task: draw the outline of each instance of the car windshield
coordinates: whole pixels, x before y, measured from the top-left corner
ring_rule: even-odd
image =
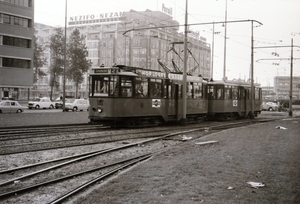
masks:
[[[34,101],[40,101],[42,99],[39,98],[35,98]]]

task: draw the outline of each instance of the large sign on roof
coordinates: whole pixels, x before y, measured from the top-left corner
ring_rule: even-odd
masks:
[[[107,13],[94,14],[86,15],[73,16],[69,17],[69,25],[76,25],[93,24],[106,22],[119,21],[120,21],[120,17],[124,16],[123,15],[123,12],[109,12]]]

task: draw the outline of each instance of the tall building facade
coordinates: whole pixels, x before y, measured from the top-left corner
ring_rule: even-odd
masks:
[[[131,11],[122,13],[121,18],[113,19],[115,18],[108,19],[100,24],[89,24],[92,20],[80,21],[72,25],[87,31],[87,46],[89,50],[89,58],[92,60],[93,66],[101,66],[99,65],[111,66],[115,64],[121,64],[146,68],[144,69],[160,70],[164,71],[161,65],[159,64],[158,59],[173,72],[175,64],[181,72],[183,70],[184,48],[184,34],[179,32],[180,26],[178,22],[172,19],[170,15],[160,11],[152,11],[148,10],[140,12],[132,10]],[[208,78],[210,77],[211,61],[211,49],[205,38],[200,37],[198,32],[189,31],[188,40],[188,45],[189,53],[187,63],[187,71],[194,75],[201,75]],[[84,26],[85,23],[89,25]]]
[[[288,76],[275,76],[274,79],[274,88],[276,95],[278,98],[279,99],[289,99],[290,87],[290,77]],[[292,93],[293,99],[296,99],[300,100],[300,77],[293,77],[292,89]]]
[[[17,99],[17,100],[28,99],[29,95],[29,90],[33,84],[33,41],[34,29],[33,25],[34,19],[34,0],[0,0],[0,98],[7,97]]]
[[[112,66],[116,64],[140,67],[145,69],[165,71],[166,67],[171,71],[179,70],[183,71],[184,47],[184,34],[179,32],[180,26],[178,22],[172,19],[171,14],[161,11],[153,11],[149,10],[143,11],[136,11],[132,10],[128,12],[115,12],[69,17],[67,32],[67,38],[74,29],[79,29],[80,33],[86,36],[86,43],[88,51],[88,57],[92,63],[92,67],[107,66]],[[210,78],[211,60],[211,49],[205,38],[200,37],[198,32],[189,31],[188,40],[188,47],[189,51],[187,63],[187,72],[193,75],[201,75],[206,78]],[[49,42],[50,36],[55,28],[35,23],[35,27],[37,36],[45,43]],[[88,97],[88,72],[79,88],[79,95],[82,97]],[[75,88],[69,80],[66,84],[66,95],[74,96]],[[60,88],[56,92],[55,96],[61,95],[63,90],[62,83],[62,79],[60,79]],[[46,77],[38,82],[46,85],[48,79]],[[49,50],[44,53],[50,57]],[[49,63],[46,68],[50,68]]]

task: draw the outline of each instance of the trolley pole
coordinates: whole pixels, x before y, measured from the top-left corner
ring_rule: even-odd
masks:
[[[254,99],[255,95],[254,82],[254,55],[253,46],[254,42],[253,35],[253,21],[251,21],[251,109],[250,118],[253,119],[254,119]]]
[[[184,61],[183,78],[183,82],[182,99],[182,113],[181,124],[185,126],[187,122],[186,115],[187,100],[186,100],[187,82],[187,46],[187,31],[188,13],[187,11],[188,7],[188,0],[186,0],[186,6],[185,17],[184,34],[185,32],[184,39]]]

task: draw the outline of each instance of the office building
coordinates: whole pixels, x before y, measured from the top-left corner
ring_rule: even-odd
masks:
[[[34,18],[34,0],[0,0],[0,98],[4,97],[18,99],[16,100],[28,99],[29,95],[29,90],[33,84],[33,40],[34,30],[33,26]]]
[[[288,76],[275,76],[274,79],[274,88],[276,95],[278,98],[279,99],[289,99],[290,94],[290,77]],[[292,95],[293,99],[297,99],[300,100],[300,78],[299,76],[295,77],[297,76],[293,77],[292,90]]]

